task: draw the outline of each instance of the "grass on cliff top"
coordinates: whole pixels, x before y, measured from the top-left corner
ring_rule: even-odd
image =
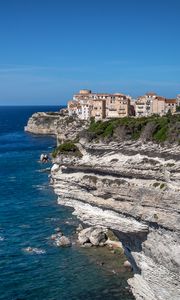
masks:
[[[78,148],[73,142],[69,141],[65,142],[59,145],[52,153],[52,157],[55,158],[59,155],[63,154],[72,156],[81,157],[82,155]]]
[[[163,142],[167,140],[174,142],[178,142],[180,137],[180,115],[171,115],[171,112],[166,115],[161,117],[157,115],[153,115],[149,117],[141,117],[137,118],[131,117],[126,117],[122,118],[103,121],[98,121],[96,123],[94,119],[92,119],[86,135],[91,135],[92,140],[94,139],[98,140],[100,138],[105,139],[112,138],[119,135],[123,133],[125,139],[130,139],[135,140],[139,139],[142,135],[144,130],[144,137],[149,136],[149,140],[157,142]]]

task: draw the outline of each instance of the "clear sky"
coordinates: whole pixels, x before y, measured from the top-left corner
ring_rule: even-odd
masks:
[[[0,105],[57,104],[63,104],[73,96],[71,95],[82,88],[86,88],[101,92],[120,92],[129,94],[135,97],[149,91],[154,91],[167,97],[175,97],[180,91],[180,0],[0,0]]]

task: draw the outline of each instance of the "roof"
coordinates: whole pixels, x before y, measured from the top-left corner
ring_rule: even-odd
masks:
[[[165,97],[161,96],[156,96],[156,99],[159,101],[165,101],[166,100]]]
[[[158,95],[154,92],[148,92],[144,95],[151,96]]]
[[[165,102],[171,104],[176,104],[176,99],[165,99]]]
[[[112,95],[117,96],[126,96],[124,94],[120,93],[115,93]]]

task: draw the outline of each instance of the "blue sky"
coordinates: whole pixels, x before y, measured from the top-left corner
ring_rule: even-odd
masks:
[[[75,92],[82,88],[86,88],[101,92],[121,92],[129,94],[135,97],[152,90],[167,97],[175,97],[180,91],[180,0],[71,0],[0,0],[0,105],[19,105],[50,104],[54,105],[65,104]]]

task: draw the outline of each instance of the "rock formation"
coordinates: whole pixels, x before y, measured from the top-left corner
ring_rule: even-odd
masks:
[[[81,143],[77,145],[83,156],[74,158],[65,156],[57,157],[55,161],[56,165],[52,169],[52,183],[58,198],[59,204],[74,207],[74,214],[85,224],[97,227],[105,227],[114,231],[123,245],[124,251],[134,271],[134,277],[128,281],[137,300],[180,300],[180,294],[180,203],[180,146],[176,144],[161,146],[152,142],[133,141],[110,142],[109,144],[92,142],[88,144],[86,140],[81,139]],[[75,119],[61,116],[55,113],[39,113],[33,115],[26,128],[27,131],[40,134],[56,134],[59,142],[69,139],[74,139],[79,131],[87,126],[87,124]]]
[[[92,245],[95,246],[104,246],[108,238],[106,232],[107,234],[107,230],[106,228],[98,227],[91,227],[89,228],[83,229],[78,235],[78,239],[80,244],[83,245],[87,244],[87,243]]]
[[[74,213],[83,223],[94,226],[107,227],[114,231],[123,245],[126,254],[133,268],[135,274],[133,278],[129,279],[129,283],[136,298],[137,299],[153,300],[180,299],[180,219],[179,215],[180,201],[180,146],[175,145],[170,148],[156,145],[152,143],[131,142],[104,144],[88,144],[82,142],[78,145],[83,157],[72,162],[72,158],[63,160],[63,155],[61,159],[62,168],[53,168],[52,177],[55,191],[59,197],[58,202],[62,205],[73,207]]]
[[[39,112],[34,114],[33,114],[31,118],[28,120],[27,126],[25,126],[25,131],[36,134],[45,134],[54,135],[57,137],[57,141],[58,143],[65,140],[72,140],[76,138],[79,131],[87,127],[88,122],[75,118],[67,116],[63,116],[60,112]]]

